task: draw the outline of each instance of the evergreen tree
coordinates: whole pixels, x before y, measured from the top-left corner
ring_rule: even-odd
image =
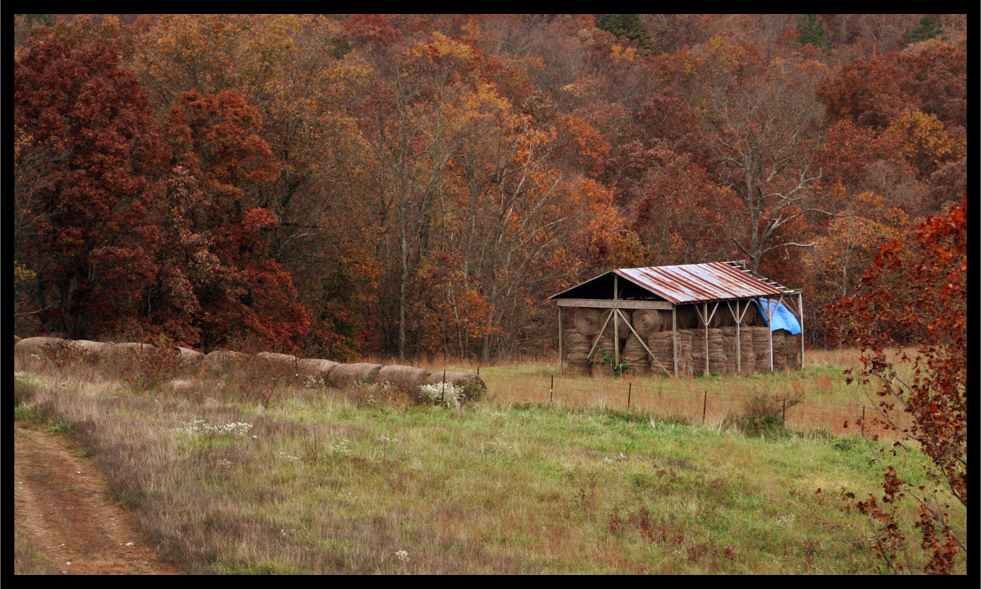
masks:
[[[830,45],[827,41],[823,21],[819,18],[817,14],[808,14],[799,16],[797,28],[799,33],[799,41],[800,45],[810,44],[819,49],[829,49]]]
[[[912,31],[908,30],[903,34],[901,44],[904,46],[938,37],[944,42],[948,38],[944,36],[945,30],[940,27],[934,18],[930,17],[924,17],[919,23],[918,27]]]
[[[602,30],[609,32],[619,37],[624,37],[636,41],[638,45],[648,53],[653,53],[653,40],[647,27],[640,19],[639,15],[633,14],[606,14],[600,18],[597,26]]]

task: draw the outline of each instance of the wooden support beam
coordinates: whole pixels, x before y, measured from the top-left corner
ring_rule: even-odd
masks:
[[[614,308],[627,309],[639,309],[670,310],[675,307],[672,303],[665,301],[618,300],[588,299],[556,299],[557,305],[561,307],[574,307],[597,308],[610,309]]]
[[[646,342],[644,342],[635,329],[618,308],[615,312],[621,315],[624,320],[626,325],[648,353],[652,361],[660,368],[664,371],[666,375],[670,377],[671,373],[657,360],[653,353],[649,348]]]

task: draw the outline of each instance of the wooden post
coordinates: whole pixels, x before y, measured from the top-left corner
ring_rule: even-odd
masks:
[[[705,369],[704,376],[708,377],[710,372],[709,359],[708,331],[709,327],[708,326],[709,322],[708,318],[707,301],[703,306],[705,317],[704,321],[705,327]]]
[[[736,301],[736,372],[737,374],[743,371],[743,361],[742,346],[739,340],[739,325],[740,321],[739,312],[739,301]]]
[[[677,338],[677,321],[676,312],[677,306],[672,304],[672,333],[673,353],[674,375],[677,379],[678,375],[678,361]]]
[[[554,383],[554,375],[551,376],[550,389],[550,403],[551,403],[553,399]]]
[[[707,391],[704,391],[703,404],[703,414],[702,423],[704,426],[706,416],[707,404]]]
[[[559,361],[559,373],[562,374],[564,366],[563,363],[563,346],[562,313],[562,308],[560,305],[558,308],[558,339]],[[478,369],[478,377],[479,375],[479,367]]]
[[[802,293],[798,293],[798,304],[800,315],[799,322],[800,320],[801,334],[801,349],[800,364],[799,369],[803,371],[804,365],[804,340],[805,336],[804,329],[804,318],[802,298]]]
[[[619,321],[619,316],[618,309],[614,308],[612,311],[614,314],[614,337],[613,341],[614,355],[613,353],[614,368],[618,368],[620,364],[619,353],[619,335],[618,331]],[[618,301],[618,295],[617,291],[618,287],[618,276],[614,273],[614,295],[613,300]]]
[[[628,386],[627,410],[629,411],[630,407],[631,396],[632,390],[632,381],[631,381]]]

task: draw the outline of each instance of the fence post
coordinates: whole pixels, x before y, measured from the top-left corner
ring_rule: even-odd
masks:
[[[552,403],[554,387],[554,375],[551,375],[550,392],[550,403]]]
[[[703,404],[703,416],[702,423],[704,426],[706,416],[707,402],[707,391],[708,390],[704,391]]]
[[[782,425],[786,426],[786,399],[787,398],[783,399],[782,420]]]
[[[632,388],[632,380],[628,385],[628,392],[627,407],[628,412],[630,408],[630,407]]]

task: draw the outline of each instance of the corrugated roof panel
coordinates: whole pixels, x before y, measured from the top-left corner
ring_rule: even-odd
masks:
[[[712,263],[638,268],[617,269],[612,272],[655,294],[675,304],[685,304],[698,302],[771,296],[796,292],[751,272],[738,262],[716,262]],[[564,294],[581,286],[600,279],[610,273],[604,274],[555,295],[549,298],[563,298]]]
[[[613,270],[617,274],[655,293],[676,304],[775,295],[791,292],[790,290],[761,278],[731,263],[716,262],[714,263],[623,269]]]

